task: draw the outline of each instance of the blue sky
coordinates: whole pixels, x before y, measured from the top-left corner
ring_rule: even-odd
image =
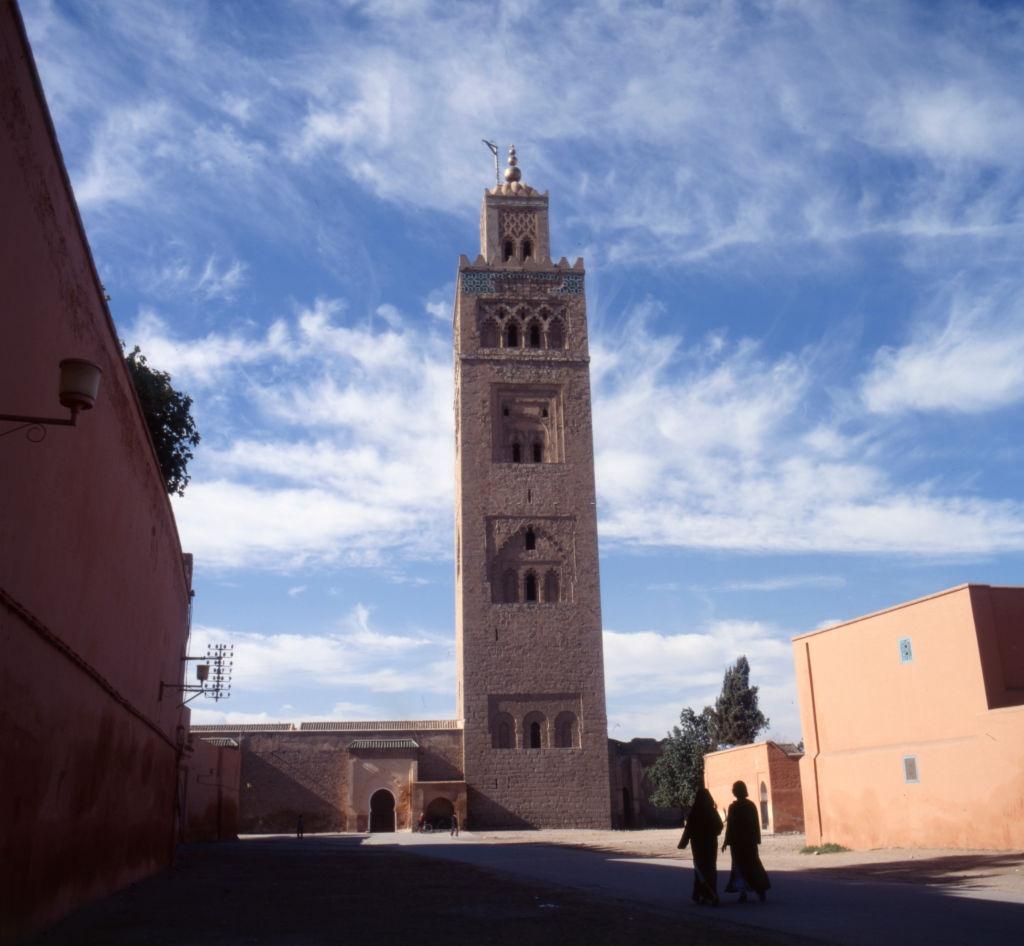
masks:
[[[966,581],[1020,585],[1024,558],[1021,422],[1024,405],[1024,6],[966,2],[416,3],[23,2],[23,14],[93,249],[121,335],[191,394],[202,438],[185,499],[174,502],[184,548],[196,554],[195,652],[211,640],[236,643],[236,690],[229,703],[196,702],[195,721],[450,717],[454,714],[451,307],[458,254],[478,252],[478,208],[494,170],[481,138],[516,144],[526,183],[551,193],[552,253],[586,259],[610,734],[662,736],[683,707],[713,700],[726,665],[745,652],[776,738],[799,738],[789,637]]]

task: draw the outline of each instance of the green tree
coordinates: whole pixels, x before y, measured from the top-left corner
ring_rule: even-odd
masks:
[[[718,745],[742,745],[754,742],[760,732],[768,727],[769,721],[758,708],[758,687],[749,685],[750,666],[745,655],[739,657],[734,665],[726,669],[721,693],[717,699],[713,713],[714,723],[713,734]]]
[[[704,755],[716,749],[713,731],[714,723],[714,711],[706,706],[699,714],[687,706],[680,712],[680,726],[674,726],[664,743],[662,754],[646,773],[655,790],[650,797],[654,805],[687,809],[692,805],[697,790],[703,785],[704,767]]]
[[[158,458],[168,494],[182,496],[190,480],[187,470],[188,463],[193,457],[192,448],[199,444],[200,436],[191,414],[192,398],[172,387],[170,376],[149,366],[139,347],[135,347],[126,357],[126,363],[134,384]]]

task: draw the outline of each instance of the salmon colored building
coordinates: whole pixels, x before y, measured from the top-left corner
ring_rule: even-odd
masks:
[[[806,755],[801,764],[807,844],[838,843],[858,850],[883,846],[1009,849],[1024,847],[1024,588],[964,585],[829,628],[795,637],[793,644]]]
[[[103,371],[94,409],[83,410],[75,426],[49,426],[0,419],[0,789],[0,943],[27,935],[76,907],[170,864],[180,820],[175,787],[189,719],[177,691],[167,692],[160,684],[181,684],[189,618],[191,562],[184,556],[158,464],[96,271],[16,5],[0,2],[0,319],[0,409],[4,414],[68,420],[69,410],[58,401],[58,362],[71,358],[90,362]]]
[[[803,805],[800,780],[799,761],[804,753],[792,745],[764,741],[757,743],[729,748],[705,755],[704,783],[710,792],[719,810],[725,811],[733,800],[732,786],[737,780],[746,783],[750,799],[759,809],[762,833],[777,833],[800,832],[804,830]]]

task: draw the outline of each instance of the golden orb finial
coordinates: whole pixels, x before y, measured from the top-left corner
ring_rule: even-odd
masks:
[[[522,174],[521,170],[517,167],[517,162],[515,146],[513,144],[509,149],[508,166],[504,173],[505,180],[510,183],[521,181]]]

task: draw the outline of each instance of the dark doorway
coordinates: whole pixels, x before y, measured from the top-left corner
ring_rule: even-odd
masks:
[[[760,785],[760,800],[761,826],[763,830],[769,829],[769,814],[768,791],[764,781]]]
[[[370,801],[370,833],[395,832],[395,798],[387,789],[380,789],[373,794]]]
[[[436,830],[450,830],[455,807],[450,800],[443,798],[436,798],[427,805],[424,813],[426,822]]]
[[[623,829],[632,829],[634,825],[631,794],[628,788],[622,788],[623,810]]]

